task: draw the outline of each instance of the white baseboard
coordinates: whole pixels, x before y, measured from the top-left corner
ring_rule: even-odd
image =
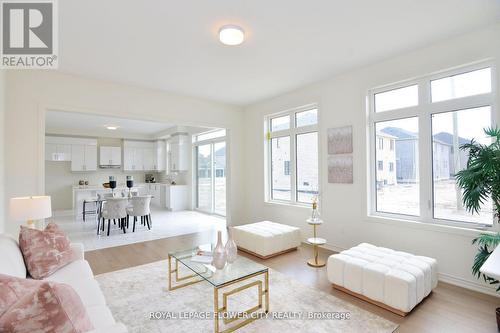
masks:
[[[479,282],[474,282],[448,274],[444,273],[439,273],[438,276],[439,281],[440,281],[461,287],[493,296],[500,297],[500,292],[496,292],[496,287],[489,286]]]
[[[489,286],[484,284],[479,281],[475,282],[458,277],[445,273],[438,273],[438,280],[447,283],[460,287],[471,290],[494,296],[500,297],[500,292],[496,292],[496,287]],[[340,252],[346,249],[344,248],[330,244],[324,244],[323,248],[336,252]]]

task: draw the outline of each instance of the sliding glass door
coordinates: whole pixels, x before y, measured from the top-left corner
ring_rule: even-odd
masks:
[[[197,145],[195,147],[197,166],[196,182],[197,186],[196,205],[197,209],[209,213],[226,216],[226,141],[218,141]]]

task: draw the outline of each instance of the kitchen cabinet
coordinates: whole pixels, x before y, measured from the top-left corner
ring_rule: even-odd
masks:
[[[136,141],[124,140],[124,171],[135,171],[139,170],[148,171],[161,171],[165,170],[165,142],[160,140],[155,142],[149,141]]]
[[[175,185],[163,184],[163,189],[162,202],[164,207],[171,211],[176,211],[185,210],[189,209],[188,198],[188,190],[187,185]]]
[[[124,170],[127,171],[140,171],[144,170],[143,153],[143,148],[137,147],[128,147],[124,146]]]
[[[154,156],[154,151],[153,147],[147,147],[142,149],[142,158],[143,170],[154,170],[155,161]]]
[[[121,166],[121,147],[101,146],[100,149],[100,158],[99,162],[100,166]]]
[[[168,142],[169,152],[168,151],[169,169],[170,172],[187,171],[189,167],[189,157],[190,147],[187,135],[180,134],[171,138]]]
[[[79,144],[71,144],[71,171],[93,171],[97,170],[97,145]]]
[[[162,171],[166,170],[166,148],[165,141],[161,140],[154,142],[154,157],[153,170],[158,171]]]
[[[48,161],[71,161],[71,145],[69,144],[49,142],[46,142],[45,147],[45,160]]]

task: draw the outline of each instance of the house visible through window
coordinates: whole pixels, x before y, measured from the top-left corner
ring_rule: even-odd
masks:
[[[268,201],[284,201],[292,203],[310,203],[319,192],[318,169],[318,134],[317,130],[318,112],[317,107],[305,107],[267,118],[265,123],[268,130],[268,175],[267,179]]]
[[[286,175],[290,175],[290,161],[284,161],[284,174]]]
[[[459,225],[465,227],[491,227],[493,223],[493,206],[490,198],[486,198],[479,214],[470,214],[463,205],[462,191],[456,185],[455,176],[459,171],[467,167],[468,151],[459,148],[463,145],[473,141],[486,145],[491,143],[491,139],[486,137],[484,129],[492,126],[492,111],[495,101],[492,92],[492,72],[490,66],[481,64],[417,79],[404,84],[374,90],[370,92],[370,116],[371,138],[377,142],[377,147],[373,146],[372,161],[371,174],[372,181],[371,208],[372,214],[386,214],[402,216],[419,221]],[[382,150],[384,140],[389,142],[389,150]],[[421,143],[428,144],[432,149],[423,149]],[[388,171],[383,169],[384,163],[388,163]]]

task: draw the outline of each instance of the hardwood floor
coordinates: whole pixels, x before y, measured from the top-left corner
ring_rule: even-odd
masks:
[[[306,264],[306,260],[310,258],[312,250],[308,245],[302,245],[298,250],[265,260],[240,252],[240,255],[248,257],[267,266],[304,283],[326,292],[373,313],[377,314],[400,325],[396,332],[401,333],[412,332],[432,333],[451,332],[456,333],[461,332],[488,333],[497,332],[495,312],[495,308],[500,306],[500,298],[498,298],[440,282],[437,288],[419,305],[406,317],[401,317],[388,311],[344,293],[333,289],[326,276],[326,267],[320,268],[312,268]],[[213,235],[208,232],[175,237],[86,252],[85,255],[95,274],[99,274],[166,259],[169,251],[182,249],[209,242],[213,239]],[[333,252],[321,248],[320,256],[325,259]]]

